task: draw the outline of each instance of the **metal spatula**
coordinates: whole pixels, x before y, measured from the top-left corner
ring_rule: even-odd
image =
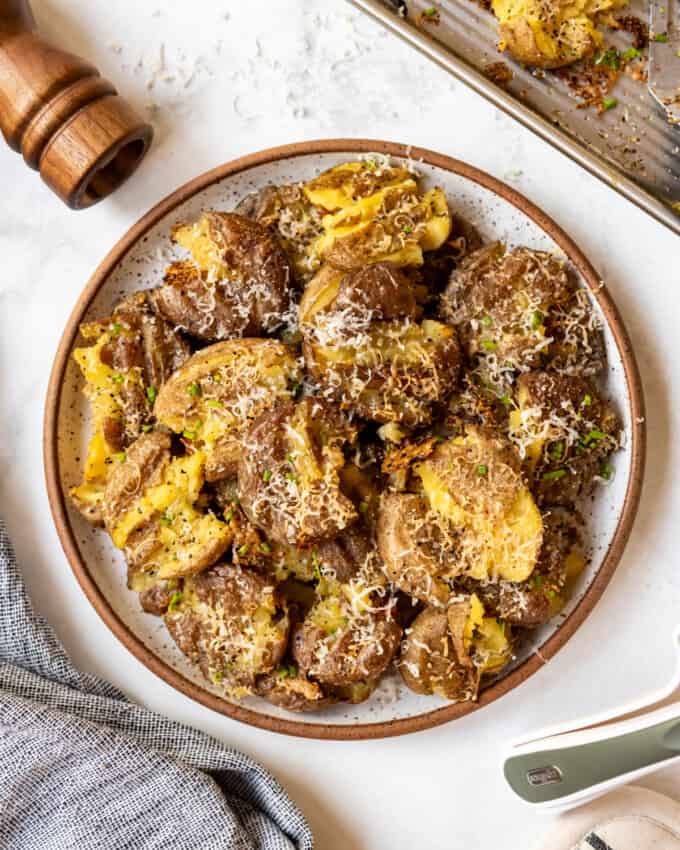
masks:
[[[680,124],[680,0],[650,0],[650,33],[648,83],[649,91],[666,112],[669,121],[674,124]]]
[[[504,775],[511,787],[525,802],[549,809],[567,809],[586,802],[620,785],[633,781],[646,774],[680,760],[680,662],[674,677],[665,689],[635,704],[624,707],[613,713],[583,719],[569,725],[544,730],[513,744],[503,763]],[[675,635],[676,647],[680,647],[680,631]]]

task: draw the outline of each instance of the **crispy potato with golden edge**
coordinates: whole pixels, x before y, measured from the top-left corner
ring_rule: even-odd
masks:
[[[302,376],[300,368],[291,350],[276,340],[243,339],[217,343],[198,352],[170,377],[161,389],[156,400],[154,412],[158,420],[189,442],[194,449],[200,449],[206,456],[205,475],[207,482],[217,481],[235,474],[243,434],[257,417],[283,399],[290,399]]]
[[[282,325],[291,306],[293,279],[291,266],[283,249],[269,229],[238,214],[210,211],[204,213],[196,223],[176,227],[173,232],[174,241],[191,253],[193,263],[182,263],[171,266],[163,286],[154,293],[154,306],[162,315],[204,341],[214,341],[234,337],[255,336],[274,331]]]
[[[620,447],[621,433],[620,420],[611,405],[602,398],[592,382],[586,378],[536,371],[521,376],[517,383],[517,408],[510,413],[510,437],[517,446],[533,479],[532,488],[540,504],[571,506],[580,498],[591,491],[597,478],[608,479],[613,472],[606,459]]]
[[[317,177],[303,185],[303,193],[313,205],[331,213],[351,205],[364,198],[374,195],[385,188],[406,183],[414,183],[412,174],[406,168],[381,165],[374,159],[344,163],[323,172]]]
[[[440,301],[440,316],[457,328],[461,344],[469,357],[481,357],[488,367],[489,383],[496,384],[502,381],[503,374],[536,367],[546,358],[550,342],[545,323],[548,313],[554,306],[567,303],[575,288],[562,262],[549,253],[517,246],[507,253],[500,242],[484,247],[465,258],[454,271]]]
[[[198,665],[206,678],[223,686],[226,692],[237,699],[254,691],[258,677],[274,670],[285,653],[289,630],[288,614],[275,586],[266,578],[255,572],[225,562],[185,581],[181,596],[165,616],[166,626],[179,648],[193,663]]]
[[[422,694],[434,694],[456,702],[476,699],[479,683],[480,674],[469,655],[469,642],[464,635],[470,612],[470,600],[454,601],[446,608],[427,607],[417,616],[408,630],[401,646],[398,664],[399,671],[405,683],[412,691]]]
[[[603,43],[603,34],[598,28],[601,24],[613,21],[612,12],[626,5],[627,0],[492,0],[492,9],[500,23],[501,46],[509,51],[518,60],[532,66],[547,69],[565,66],[592,55]]]
[[[411,282],[398,268],[388,263],[378,263],[344,274],[325,265],[308,286],[300,305],[300,327],[303,337],[303,352],[308,369],[321,385],[325,394],[362,417],[381,422],[399,422],[410,426],[424,424],[431,420],[433,406],[455,390],[460,370],[460,351],[455,331],[444,324],[430,320],[418,321],[420,315]]]
[[[383,189],[346,207],[331,215],[324,216],[322,222],[324,233],[309,247],[310,259],[327,263],[338,269],[349,271],[371,263],[386,261],[405,267],[423,265],[423,251],[434,251],[445,242],[451,232],[451,218],[445,195],[437,187],[420,196],[415,181],[409,180],[401,184]]]
[[[522,481],[519,458],[512,444],[504,438],[468,425],[464,434],[440,443],[432,455],[415,467],[416,474],[420,477],[425,497],[435,514],[448,521],[451,532],[457,536],[458,554],[462,572],[474,578],[495,581],[502,580],[523,581],[531,575],[539,555],[543,533],[541,516],[531,494]]]
[[[282,403],[259,418],[244,437],[238,467],[238,479],[241,504],[250,521],[264,530],[272,541],[284,545],[308,546],[327,537],[333,537],[357,519],[357,513],[351,501],[340,491],[339,472],[345,462],[342,447],[355,441],[356,431],[339,411],[327,402],[310,398],[297,403]]]
[[[94,524],[102,523],[102,499],[110,467],[143,430],[150,430],[151,404],[157,389],[191,354],[190,346],[175,329],[153,313],[149,306],[147,293],[138,292],[118,304],[109,318],[81,324],[81,335],[87,340],[94,340],[93,344],[75,349],[73,355],[86,381],[83,391],[91,402],[94,433],[89,444],[82,483],[70,491],[72,499],[83,515]]]
[[[103,513],[105,524],[114,544],[125,552],[129,567],[129,583],[132,590],[143,592],[163,581],[185,577],[205,569],[219,559],[231,542],[232,534],[228,526],[210,512],[198,509],[196,505],[204,480],[203,474],[204,456],[200,451],[185,457],[172,458],[170,454],[170,437],[159,432],[142,435],[129,449],[125,460],[117,464],[109,476],[103,499]]]

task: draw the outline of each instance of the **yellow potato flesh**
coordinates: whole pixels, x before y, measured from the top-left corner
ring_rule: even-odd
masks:
[[[485,617],[477,628],[473,642],[475,653],[482,661],[480,672],[487,674],[493,674],[505,666],[512,656],[508,639],[509,626],[499,623],[495,618]]]
[[[219,278],[227,276],[229,270],[223,259],[219,247],[211,237],[209,223],[205,217],[201,217],[195,224],[183,226],[175,229],[173,233],[173,238],[175,242],[186,250],[190,252],[193,260],[200,270]]]
[[[604,40],[602,34],[597,28],[598,16],[626,5],[627,0],[551,0],[492,0],[492,8],[501,25],[501,32],[505,34],[511,50],[521,59],[540,64],[539,55],[551,65],[567,64],[592,52],[593,46],[600,46]],[[538,50],[538,57],[532,54]],[[522,30],[525,25],[529,31]]]
[[[445,195],[439,188],[428,191],[421,199],[417,195],[417,184],[412,180],[406,180],[346,206],[333,215],[326,215],[322,221],[324,232],[310,247],[310,255],[325,258],[337,242],[351,236],[356,242],[355,248],[357,255],[363,249],[371,262],[388,261],[400,266],[417,266],[423,263],[422,250],[435,250],[443,244],[450,234],[451,220]],[[377,247],[384,242],[384,251]]]
[[[521,431],[522,425],[522,413],[527,407],[530,401],[528,391],[524,385],[520,385],[517,395],[518,408],[512,410],[509,415],[509,423],[511,430],[517,431]],[[544,439],[536,439],[525,447],[526,457],[530,470],[533,471],[541,458],[545,444]]]
[[[85,392],[91,404],[94,433],[89,443],[84,468],[83,484],[70,490],[71,494],[81,504],[93,507],[101,503],[109,468],[116,453],[108,444],[103,434],[103,423],[107,418],[120,419],[123,415],[120,397],[121,390],[124,386],[133,384],[144,385],[140,368],[135,368],[120,374],[101,360],[101,353],[104,346],[111,342],[113,335],[111,331],[105,329],[99,335],[94,345],[74,349],[73,356],[86,382]]]
[[[303,186],[303,192],[313,205],[332,212],[354,203],[356,199],[357,178],[371,168],[366,162],[349,162],[334,167]],[[377,182],[384,187],[397,185],[403,181],[403,169],[386,172],[383,178],[377,175]]]
[[[155,573],[160,579],[175,575],[179,565],[190,565],[206,547],[231,537],[229,527],[211,514],[200,514],[194,507],[204,481],[203,474],[205,455],[200,451],[191,455],[171,461],[164,474],[162,483],[148,489],[115,525],[111,534],[114,544],[119,548],[124,548],[133,531],[153,519],[160,520],[158,531],[158,552],[151,557]]]
[[[474,557],[466,569],[467,574],[478,580],[497,580],[524,581],[531,575],[537,560],[542,541],[542,521],[540,513],[528,489],[520,484],[513,500],[504,513],[496,517],[483,513],[476,514],[464,509],[426,460],[415,468],[421,479],[425,495],[432,509],[449,520],[454,528],[460,528],[471,545]],[[480,475],[479,487],[486,487],[486,479]]]

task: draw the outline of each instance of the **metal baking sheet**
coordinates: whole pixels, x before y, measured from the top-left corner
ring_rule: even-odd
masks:
[[[355,6],[368,13],[388,28],[449,71],[499,108],[512,116],[680,236],[680,127],[670,125],[648,91],[646,84],[622,74],[612,94],[618,99],[618,106],[598,116],[593,108],[577,109],[579,100],[567,83],[552,72],[533,72],[497,50],[498,35],[494,16],[471,0],[439,0],[433,6],[439,11],[437,24],[422,18],[421,13],[434,4],[424,0],[350,0]],[[484,75],[485,68],[500,61],[506,62],[513,72],[513,79],[503,88]],[[648,16],[647,0],[633,0],[622,13],[633,15],[647,22]],[[631,38],[625,33],[607,31],[606,43],[624,49],[630,46]]]

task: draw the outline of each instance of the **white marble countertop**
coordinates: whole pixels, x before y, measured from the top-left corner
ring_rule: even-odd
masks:
[[[670,635],[679,617],[680,415],[680,348],[675,346],[680,320],[680,244],[678,238],[340,0],[254,0],[250,2],[95,0],[34,0],[35,13],[44,33],[94,62],[139,109],[147,109],[157,129],[156,143],[137,175],[114,196],[87,212],[68,212],[8,148],[0,147],[0,503],[37,607],[49,617],[77,663],[112,680],[137,701],[203,729],[257,757],[279,777],[308,816],[321,850],[386,850],[396,848],[527,848],[538,830],[536,817],[506,791],[498,765],[503,742],[532,728],[612,706],[664,683],[674,663]],[[478,713],[443,727],[402,738],[374,742],[330,743],[291,739],[241,725],[190,702],[148,672],[112,636],[89,605],[72,576],[52,526],[43,479],[41,451],[42,410],[46,384],[61,330],[88,276],[118,238],[142,213],[181,183],[208,168],[247,152],[285,142],[332,136],[365,136],[413,143],[459,157],[509,181],[566,227],[601,272],[624,316],[639,359],[648,404],[649,449],[646,484],[638,520],[618,572],[593,615],[555,659],[519,689]],[[680,776],[667,770],[648,780],[648,785],[672,792]]]

